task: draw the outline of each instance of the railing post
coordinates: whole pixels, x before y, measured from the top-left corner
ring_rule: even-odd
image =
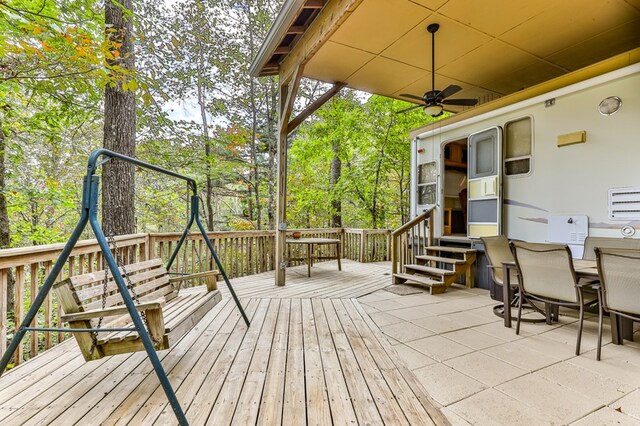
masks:
[[[361,229],[360,240],[360,245],[359,262],[361,263],[365,263],[365,248],[366,238],[364,229]]]
[[[0,354],[4,354],[7,348],[7,314],[8,292],[8,269],[2,269],[0,272]]]

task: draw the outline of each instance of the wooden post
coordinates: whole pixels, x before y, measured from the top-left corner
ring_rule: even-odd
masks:
[[[24,313],[24,287],[25,279],[24,266],[22,265],[15,268],[16,275],[15,284],[15,299],[14,306],[15,312],[14,317],[14,322],[17,329],[23,321]],[[23,361],[24,355],[24,350],[22,342],[16,350],[15,359],[15,364],[18,365]]]
[[[0,272],[0,354],[4,354],[7,348],[7,314],[8,292],[8,269],[2,269]]]
[[[365,247],[366,242],[366,238],[364,228],[359,231],[361,232],[360,237],[360,243],[359,262],[364,264],[365,260],[365,255],[366,245]]]
[[[280,112],[277,153],[278,166],[277,181],[277,200],[276,205],[277,211],[276,218],[276,237],[275,242],[276,256],[275,261],[276,275],[276,285],[281,286],[285,286],[286,266],[285,260],[286,238],[286,213],[287,147],[287,140],[289,132],[289,121],[302,74],[303,70],[303,65],[298,65],[290,81],[281,81],[280,92]]]

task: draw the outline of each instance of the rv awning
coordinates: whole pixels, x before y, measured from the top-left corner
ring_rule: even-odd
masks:
[[[578,0],[558,0],[516,1],[490,0],[479,1],[459,0],[287,0],[251,68],[252,76],[281,75],[288,62],[304,64],[303,76],[326,82],[343,82],[352,88],[395,98],[404,92],[420,96],[431,87],[431,40],[426,28],[429,23],[440,23],[440,29],[436,35],[436,88],[442,89],[450,84],[457,84],[464,89],[453,97],[479,99],[481,104],[571,72],[640,46],[640,2],[633,0],[590,1]]]

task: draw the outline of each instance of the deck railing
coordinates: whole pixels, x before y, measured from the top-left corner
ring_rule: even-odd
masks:
[[[391,233],[391,245],[392,282],[396,283],[395,273],[404,272],[404,265],[408,264],[415,263],[415,256],[425,254],[425,247],[432,245],[433,239],[433,207],[425,211]]]
[[[22,321],[25,311],[30,305],[63,248],[64,244],[52,244],[38,246],[0,250],[0,356],[4,352],[16,328]],[[238,231],[234,232],[212,232],[208,234],[230,279],[274,270],[275,260],[275,231]],[[385,261],[390,259],[390,230],[330,228],[326,229],[290,229],[287,233],[300,232],[302,237],[314,237],[340,239],[342,250],[341,257],[361,262]],[[182,233],[152,233],[119,236],[114,237],[124,263],[131,263],[158,257],[167,262]],[[201,235],[194,231],[188,237],[170,270],[175,272],[194,273],[213,269],[213,263]],[[58,279],[62,280],[70,276],[103,270],[103,260],[96,240],[84,240],[78,242]],[[65,332],[29,332],[16,352],[14,364],[19,364],[69,337]],[[60,321],[61,311],[54,290],[46,298],[33,326],[46,327],[63,327]],[[8,282],[14,280],[14,312],[8,312]],[[316,256],[326,257],[325,250],[334,250],[334,246],[317,246]],[[295,253],[300,247],[292,246],[289,258],[304,258],[303,254]],[[291,261],[290,266],[298,265],[301,261]]]

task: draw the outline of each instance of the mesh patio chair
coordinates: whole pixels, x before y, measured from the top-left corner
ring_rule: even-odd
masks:
[[[503,272],[503,263],[508,262],[514,262],[514,258],[509,245],[509,241],[506,236],[502,235],[481,238],[489,264],[490,277],[494,283],[500,286],[504,286]],[[516,305],[519,299],[518,286],[518,275],[516,269],[510,269],[510,285],[514,290],[512,300],[508,301],[503,300],[503,304],[494,306],[493,310],[496,315],[500,317],[504,316],[504,310]],[[545,315],[543,311],[532,304],[531,308]],[[545,320],[535,319],[526,319],[527,322],[540,322]]]
[[[521,294],[518,307],[516,334],[519,334],[523,301],[534,300],[544,302],[547,307],[547,323],[551,324],[551,312],[550,305],[572,307],[579,308],[579,326],[576,347],[576,355],[580,354],[580,349],[585,307],[598,301],[597,295],[592,299],[585,301],[582,290],[578,283],[569,247],[565,245],[518,242],[511,242],[510,246],[515,259],[520,278],[519,287]]]
[[[640,239],[636,238],[622,238],[596,237],[588,236],[585,241],[584,246],[583,259],[592,260],[596,260],[595,248],[597,247],[601,248],[622,249],[633,249],[640,250]]]
[[[640,321],[640,250],[636,249],[595,248],[600,280],[600,301],[597,350],[597,359],[600,360],[601,350],[603,310],[636,321]]]

